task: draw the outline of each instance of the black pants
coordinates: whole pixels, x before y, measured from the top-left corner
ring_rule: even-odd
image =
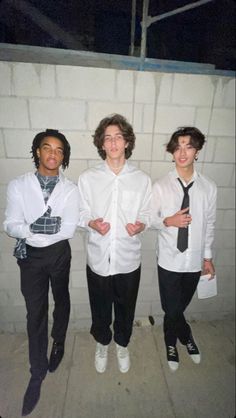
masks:
[[[182,344],[186,345],[187,342],[191,333],[191,329],[184,316],[184,312],[191,300],[198,284],[201,272],[187,273],[182,273],[167,271],[158,265],[158,273],[159,285],[162,308],[165,313],[164,318],[164,336],[166,345],[170,345],[175,346],[178,338]]]
[[[60,342],[65,340],[66,333],[68,325],[70,312],[70,299],[68,287],[71,256],[69,241],[65,240],[49,246],[40,248],[32,247],[27,245],[27,258],[22,260],[18,260],[21,274],[21,290],[26,302],[27,316],[27,328],[29,343],[29,351],[30,369],[31,373],[34,377],[45,376],[48,368],[47,350],[48,348],[48,300],[49,282],[51,283],[51,287],[54,300],[53,323],[52,331],[51,335],[53,339]]]
[[[126,347],[129,343],[132,332],[133,323],[137,297],[138,293],[140,279],[141,267],[134,271],[129,273],[110,276],[101,276],[95,273],[87,265],[87,276],[90,304],[92,319],[91,333],[96,341],[104,345],[108,345],[112,338],[112,333],[110,327],[112,320],[112,306],[114,302],[114,322],[113,326],[114,330],[114,339],[117,344]]]

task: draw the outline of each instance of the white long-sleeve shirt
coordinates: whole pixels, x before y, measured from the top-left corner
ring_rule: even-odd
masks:
[[[141,261],[141,243],[138,234],[130,237],[125,227],[129,223],[134,223],[138,220],[148,226],[150,221],[151,181],[149,177],[143,172],[130,164],[126,162],[121,172],[117,176],[112,172],[105,161],[95,167],[85,171],[79,178],[78,184],[79,188],[80,220],[79,226],[85,228],[89,231],[87,251],[87,261],[90,268],[96,273],[103,276],[107,276],[122,273],[128,273],[138,268]],[[88,221],[103,218],[104,222],[110,222],[110,229],[107,234],[103,236],[88,226]]]
[[[77,226],[79,213],[78,202],[78,188],[73,182],[69,180],[60,172],[59,176],[59,180],[52,192],[48,200],[46,206],[40,184],[37,178],[33,172],[29,172],[11,181],[8,186],[7,193],[7,205],[5,213],[4,229],[9,236],[16,238],[26,238],[26,243],[31,246],[36,247],[43,247],[51,245],[62,240],[72,238]],[[30,224],[43,215],[47,209],[49,205],[52,209],[51,216],[57,216],[61,217],[61,227],[59,232],[51,235],[43,234],[33,234],[30,230]]]
[[[189,189],[190,205],[190,213],[192,217],[192,221],[189,227],[188,249],[182,253],[177,249],[177,241],[178,227],[167,227],[162,223],[165,218],[173,215],[180,210],[184,193],[181,185],[177,179],[179,176],[176,169],[154,183],[153,187],[152,202],[152,228],[158,229],[157,251],[158,263],[161,267],[169,271],[184,272],[195,272],[201,270],[203,258],[212,258],[212,245],[214,237],[214,228],[216,216],[216,205],[217,189],[215,183],[201,174],[194,171],[193,177],[194,185]]]

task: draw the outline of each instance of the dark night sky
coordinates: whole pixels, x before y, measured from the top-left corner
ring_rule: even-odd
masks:
[[[147,37],[147,57],[161,59],[185,61],[214,64],[219,69],[236,70],[235,20],[236,14],[236,5],[234,0],[215,0],[202,6],[155,23],[148,28]],[[77,47],[72,49],[86,50],[103,53],[129,55],[132,0],[36,0],[24,1],[35,7],[36,13],[38,11],[55,23],[74,38]],[[63,43],[63,39],[57,40],[35,23],[21,10],[16,11],[6,0],[2,0],[5,12],[0,17],[1,28],[0,33],[0,42],[34,45],[61,48],[69,48]],[[193,3],[193,0],[149,0],[149,15],[154,16],[170,11],[188,4]],[[142,0],[137,0],[136,29],[135,45],[138,51],[141,40]]]

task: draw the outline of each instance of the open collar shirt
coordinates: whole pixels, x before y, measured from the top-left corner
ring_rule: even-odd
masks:
[[[11,181],[8,186],[7,193],[7,205],[5,214],[4,229],[9,236],[16,238],[26,238],[26,243],[31,246],[36,247],[43,247],[51,245],[62,240],[72,238],[77,226],[79,213],[78,200],[78,188],[73,182],[69,180],[60,172],[58,182],[55,186],[47,202],[45,202],[41,186],[34,172],[29,172]],[[32,223],[44,214],[48,208],[49,205],[52,209],[51,216],[57,216],[61,217],[61,227],[59,232],[51,235],[43,234],[33,234],[30,230],[30,224]]]
[[[90,268],[96,273],[100,275],[105,276],[131,272],[138,268],[141,262],[141,243],[138,234],[130,237],[125,227],[129,223],[134,223],[138,220],[148,226],[150,222],[151,182],[149,176],[126,161],[122,171],[116,176],[105,161],[98,165],[82,173],[78,181],[79,191],[80,217],[79,226],[88,230],[87,261]],[[88,221],[103,218],[104,222],[110,222],[110,230],[103,236],[88,226]]]
[[[192,217],[192,221],[188,228],[189,232],[188,247],[186,251],[182,253],[177,249],[177,241],[178,227],[167,227],[162,223],[165,218],[173,215],[180,210],[183,197],[183,190],[181,185],[178,180],[179,175],[176,169],[165,176],[154,183],[153,187],[152,202],[152,215],[151,228],[158,229],[157,252],[158,264],[163,268],[170,271],[181,272],[193,272],[200,271],[202,267],[203,258],[212,258],[212,247],[214,236],[214,230],[216,215],[216,205],[217,189],[214,182],[201,174],[194,171],[192,181],[195,181],[189,191],[190,203],[190,213]],[[188,185],[182,180],[184,187]]]

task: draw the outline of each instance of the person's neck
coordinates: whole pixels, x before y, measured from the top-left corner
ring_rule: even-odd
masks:
[[[54,177],[59,175],[59,170],[43,170],[39,168],[38,170],[37,170],[40,175],[47,177]]]
[[[121,159],[113,160],[107,159],[106,161],[109,167],[116,175],[120,173],[120,172],[123,168],[125,164],[125,158],[119,158]]]
[[[182,178],[187,184],[191,181],[193,176],[194,170],[193,166],[189,167],[183,168],[176,167],[176,169],[181,180]]]

